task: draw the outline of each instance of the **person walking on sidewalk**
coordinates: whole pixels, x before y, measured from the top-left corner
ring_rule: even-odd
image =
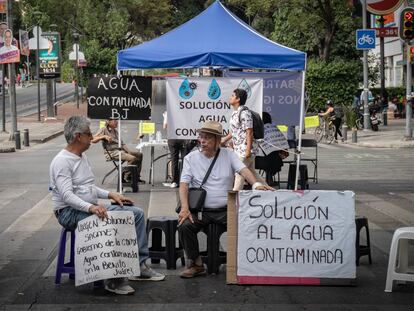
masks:
[[[117,129],[118,123],[117,119],[108,119],[106,122],[106,126],[98,131],[94,136],[91,143],[96,143],[102,141],[106,149],[104,152],[107,160],[111,160],[111,156],[114,159],[118,159],[119,155],[118,146],[118,133]],[[137,150],[132,150],[121,140],[121,161],[127,161],[129,165],[136,165],[138,174],[138,182],[145,183],[140,177],[142,165],[142,160],[143,158],[142,153]],[[131,177],[131,172],[126,172],[125,178],[130,179]]]
[[[206,272],[199,253],[199,246],[196,234],[211,223],[227,224],[227,192],[232,189],[234,172],[237,172],[251,184],[253,189],[262,190],[274,190],[274,189],[257,181],[255,177],[231,149],[225,148],[220,148],[220,142],[223,132],[220,123],[213,121],[207,121],[198,131],[199,135],[198,137],[200,148],[189,153],[184,159],[184,163],[180,182],[179,193],[181,205],[181,210],[178,216],[179,224],[178,230],[180,239],[189,262],[187,268],[181,272],[181,278],[192,278],[196,276],[204,275]],[[199,220],[198,215],[190,213],[188,196],[190,187],[200,187],[207,172],[217,154],[216,161],[203,187],[207,192],[203,208],[202,215]]]
[[[247,92],[243,89],[236,89],[231,96],[230,103],[234,110],[230,120],[230,131],[228,135],[222,138],[221,142],[224,144],[231,139],[232,139],[234,150],[241,160],[252,173],[258,181],[266,185],[266,183],[262,177],[255,171],[255,156],[257,152],[258,144],[253,136],[253,121],[251,112],[247,109],[244,108],[247,98]],[[245,179],[240,174],[236,174],[233,191],[243,190]]]
[[[164,280],[165,276],[153,270],[146,264],[149,254],[144,213],[142,209],[134,206],[127,206],[123,204],[133,204],[131,200],[118,193],[110,192],[95,186],[95,177],[84,152],[91,146],[92,134],[90,130],[90,120],[83,116],[71,116],[64,126],[64,135],[68,145],[56,155],[50,164],[50,183],[54,213],[59,223],[68,230],[76,229],[78,222],[94,214],[103,219],[108,218],[107,211],[130,211],[134,213],[136,231],[138,242],[138,249],[141,268],[141,275],[128,278],[130,280],[144,280],[159,281]],[[126,279],[110,279],[105,282],[105,289],[116,294],[133,294],[135,290],[127,284]],[[110,199],[114,201],[116,205],[98,203],[98,198]]]

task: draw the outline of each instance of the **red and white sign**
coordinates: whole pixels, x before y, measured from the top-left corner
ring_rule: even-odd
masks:
[[[384,28],[375,28],[376,32],[376,36],[379,37],[398,37],[398,27],[386,27]]]
[[[379,15],[384,15],[388,14],[397,10],[399,6],[403,3],[403,0],[366,0],[367,6],[367,10],[371,13]]]

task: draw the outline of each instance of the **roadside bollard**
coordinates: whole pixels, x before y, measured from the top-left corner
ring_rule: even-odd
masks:
[[[24,129],[23,145],[26,147],[28,147],[30,145],[29,142],[29,129]]]
[[[357,143],[357,132],[358,131],[354,130],[352,132],[352,143]]]
[[[383,112],[383,125],[386,126],[387,126],[387,112],[385,109]]]
[[[16,131],[15,133],[14,131],[15,148],[17,149],[21,149],[21,142],[20,135],[20,131]]]
[[[347,141],[347,136],[348,128],[345,124],[343,127],[342,125],[342,136],[344,141]]]

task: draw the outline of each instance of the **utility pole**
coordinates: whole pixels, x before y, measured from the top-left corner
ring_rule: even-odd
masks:
[[[15,81],[15,64],[13,63],[9,63],[8,65],[9,77],[9,99],[11,110],[11,116],[12,130],[10,133],[10,140],[14,140],[14,133],[17,132],[17,113],[16,104]],[[9,29],[13,31],[12,5],[13,1],[12,0],[8,0],[7,3],[7,20]]]
[[[75,70],[76,74],[75,85],[75,93],[77,105],[78,110],[79,108],[79,91],[78,86],[79,80],[78,59],[79,61],[79,42],[78,44],[79,35],[76,31],[73,35],[75,43],[76,49],[75,54],[76,52]]]
[[[2,64],[2,102],[2,132],[6,132],[6,117],[5,112],[6,108],[5,101],[5,94],[6,90],[5,85],[5,66],[6,65]]]
[[[370,119],[368,103],[368,90],[369,92],[368,85],[368,51],[364,49],[363,54],[363,74],[364,94],[363,98],[364,106],[364,130],[368,130],[369,128],[370,123]],[[362,5],[363,13],[362,11],[363,23],[363,29],[367,29],[367,7],[366,0],[362,0]]]
[[[404,137],[405,140],[411,140],[413,137],[411,122],[412,114],[412,67],[410,57],[409,41],[406,41],[407,53],[407,67],[406,76],[407,74],[406,83],[406,129]]]
[[[36,49],[36,68],[37,84],[38,102],[38,120],[40,123],[41,119],[41,113],[40,94],[40,86],[39,67],[39,48],[40,40],[39,27],[39,23],[37,20],[36,30],[37,28],[36,41],[37,46]]]
[[[383,105],[384,106],[380,108],[388,107],[388,94],[386,97],[385,82],[385,73],[384,42],[384,38],[382,35],[380,38],[380,77],[381,93],[381,97]],[[385,18],[381,15],[379,19],[380,24],[380,28],[383,29],[384,27]],[[387,114],[385,110],[384,109],[385,113],[382,114],[383,120],[383,125],[386,126],[387,124]]]

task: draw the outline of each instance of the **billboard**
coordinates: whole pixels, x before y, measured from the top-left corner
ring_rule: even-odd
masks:
[[[39,50],[39,55],[40,69],[39,74],[41,78],[55,78],[60,76],[60,34],[56,32],[51,32],[47,33],[42,33],[42,37],[48,40],[48,48],[46,49]]]

